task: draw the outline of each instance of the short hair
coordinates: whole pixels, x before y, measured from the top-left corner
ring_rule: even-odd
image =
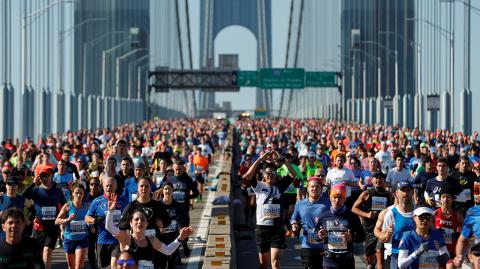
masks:
[[[25,217],[24,219],[23,211],[17,208],[13,207],[4,211],[1,215],[1,224],[3,224],[9,219],[7,218],[19,219],[23,222],[25,222]]]
[[[336,155],[335,160],[338,158],[343,158],[341,159],[346,160],[346,155],[342,153],[340,153]]]
[[[123,157],[121,161],[126,161],[130,163],[131,160],[130,157]]]
[[[443,163],[447,164],[448,162],[447,158],[443,157],[439,158],[437,161],[437,165],[439,163]]]
[[[185,164],[183,160],[179,158],[174,158],[173,163],[174,164],[182,166]]]
[[[404,159],[404,155],[400,152],[395,155],[395,159],[400,158]]]
[[[461,156],[459,160],[459,161],[463,161],[467,162],[467,165],[470,161],[469,158],[466,156]]]

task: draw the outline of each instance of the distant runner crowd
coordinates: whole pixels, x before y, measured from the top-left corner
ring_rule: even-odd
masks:
[[[480,182],[480,164],[478,132],[470,136],[445,130],[423,131],[375,125],[362,125],[323,120],[255,119],[244,118],[235,122],[236,149],[241,152],[241,162],[235,179],[242,189],[246,224],[254,228],[261,268],[279,268],[286,237],[299,237],[301,245],[301,263],[304,268],[355,268],[354,243],[363,243],[367,268],[456,268],[467,262],[480,269]],[[39,141],[3,141],[0,150],[0,204],[2,231],[0,238],[0,268],[51,268],[53,249],[63,247],[69,268],[84,268],[87,256],[90,268],[175,268],[181,261],[178,249],[181,245],[185,256],[191,254],[186,241],[193,232],[190,226],[189,211],[196,202],[201,203],[204,186],[215,151],[224,148],[228,130],[228,123],[211,119],[159,120],[109,129],[53,134]]]
[[[224,147],[227,134],[227,124],[223,121],[202,119],[186,120],[158,120],[146,122],[140,125],[124,125],[114,129],[84,130],[63,134],[53,134],[36,142],[29,138],[14,142],[10,139],[3,141],[0,147],[0,208],[2,228],[0,235],[0,268],[52,268],[52,252],[56,248],[63,248],[69,268],[84,268],[87,255],[90,268],[174,268],[182,262],[178,249],[181,245],[185,256],[191,255],[186,241],[193,232],[190,226],[189,211],[195,203],[201,203],[204,186],[215,150],[220,150]]]
[[[465,261],[472,263],[473,268],[480,268],[480,206],[480,171],[479,140],[477,131],[470,136],[445,130],[423,131],[375,125],[363,125],[321,120],[257,119],[244,119],[236,124],[237,140],[242,156],[237,179],[242,188],[245,213],[245,224],[255,228],[256,240],[261,268],[280,268],[280,261],[286,237],[299,237],[301,244],[301,261],[303,268],[355,268],[354,243],[363,243],[367,268],[460,268]]]

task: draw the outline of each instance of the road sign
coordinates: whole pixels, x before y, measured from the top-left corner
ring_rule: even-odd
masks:
[[[390,96],[386,96],[383,101],[384,107],[386,109],[392,109],[393,107],[393,100]]]
[[[244,87],[257,87],[258,83],[258,72],[256,71],[238,71],[237,73],[236,71],[237,79],[237,86]]]
[[[305,72],[306,77],[305,80],[306,80],[305,85],[307,87],[337,87],[337,73],[335,72]]]
[[[284,88],[293,89],[299,89],[304,88],[305,84],[305,72],[303,68],[273,69],[275,68],[262,68],[260,71],[260,80],[259,87],[267,89],[280,89]]]

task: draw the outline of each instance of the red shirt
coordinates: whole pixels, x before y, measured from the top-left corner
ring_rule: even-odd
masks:
[[[455,256],[455,247],[457,242],[457,238],[453,235],[457,230],[458,223],[457,218],[457,212],[453,209],[449,217],[447,217],[442,214],[441,208],[434,211],[435,229],[443,229],[445,237],[445,242],[450,253],[450,256],[453,257]]]

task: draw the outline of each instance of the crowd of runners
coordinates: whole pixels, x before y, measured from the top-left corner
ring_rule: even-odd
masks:
[[[257,246],[261,268],[279,268],[286,237],[299,237],[301,245],[301,261],[303,268],[355,268],[354,243],[363,243],[366,268],[459,268],[467,258],[475,268],[480,268],[480,207],[475,205],[480,202],[480,162],[478,133],[469,136],[444,130],[426,131],[371,125],[364,125],[318,120],[261,119],[253,120],[245,119],[236,125],[239,145],[242,157],[237,179],[241,183],[245,208],[245,224],[255,228]]]
[[[52,135],[35,142],[28,138],[23,141],[4,140],[0,148],[0,206],[2,229],[0,236],[0,268],[52,268],[52,253],[55,248],[64,248],[68,268],[85,268],[87,256],[90,268],[174,268],[182,262],[177,249],[182,246],[184,255],[189,257],[188,238],[193,232],[190,226],[189,211],[195,202],[202,202],[203,185],[206,180],[213,154],[225,144],[227,126],[224,121],[210,120],[157,120],[138,125],[125,125],[117,128],[92,131],[84,130]]]
[[[354,268],[354,243],[363,243],[367,268],[456,268],[467,260],[480,269],[480,207],[475,205],[480,202],[480,162],[478,133],[469,136],[444,130],[424,131],[372,125],[362,125],[323,120],[257,119],[244,118],[235,122],[234,130],[241,161],[235,181],[241,185],[246,225],[255,228],[260,268],[279,268],[286,237],[299,237],[301,246],[301,263],[304,268]],[[178,249],[181,245],[186,256],[191,253],[186,242],[192,233],[189,221],[189,211],[195,200],[201,203],[204,185],[214,151],[224,147],[228,125],[221,120],[192,120],[147,121],[141,125],[126,125],[113,129],[71,132],[49,136],[34,143],[31,139],[3,142],[0,149],[0,207],[3,233],[0,242],[0,268],[51,268],[53,250],[57,247],[64,248],[68,268],[84,268],[87,256],[90,268],[174,268],[181,261]]]

